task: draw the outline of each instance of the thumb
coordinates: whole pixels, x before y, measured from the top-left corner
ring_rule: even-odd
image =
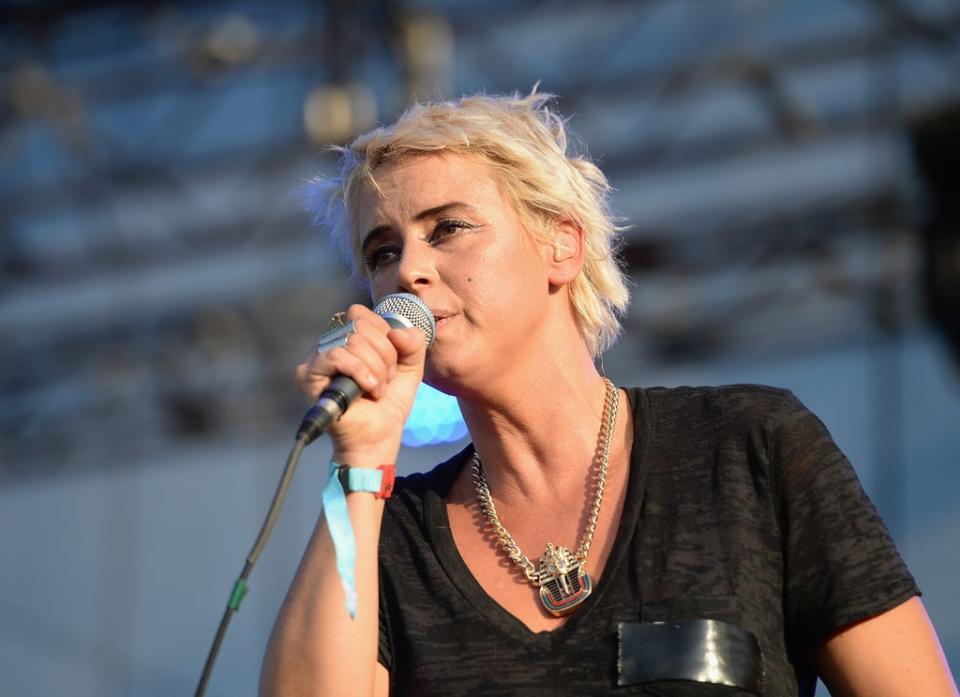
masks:
[[[425,336],[421,330],[415,327],[394,329],[387,334],[397,350],[398,356],[398,368],[405,369],[414,368],[422,372],[427,347]]]

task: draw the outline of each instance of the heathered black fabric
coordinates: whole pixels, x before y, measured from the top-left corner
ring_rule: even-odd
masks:
[[[530,695],[624,695],[699,696],[748,694],[733,688],[681,680],[617,687],[617,623],[706,617],[734,623],[757,636],[764,661],[764,696],[813,695],[815,677],[804,657],[806,647],[835,630],[898,605],[919,592],[849,464],[820,421],[787,391],[757,386],[732,386],[715,388],[628,389],[636,422],[626,503],[612,553],[591,597],[558,630],[533,633],[484,593],[463,562],[453,542],[445,505],[446,493],[471,453],[470,447],[429,473],[400,479],[385,511],[380,546],[380,662],[391,671],[391,695]]]

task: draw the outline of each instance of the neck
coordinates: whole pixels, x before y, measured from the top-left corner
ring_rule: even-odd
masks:
[[[604,408],[606,384],[596,370],[586,348],[577,356],[551,354],[551,360],[534,371],[513,371],[485,389],[460,398],[460,407],[481,460],[491,489],[498,500],[507,503],[540,499],[565,500],[570,491],[582,491],[586,477],[590,475]]]

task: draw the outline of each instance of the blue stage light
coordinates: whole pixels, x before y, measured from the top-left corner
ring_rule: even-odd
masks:
[[[468,433],[455,398],[440,392],[422,383],[418,389],[413,408],[403,431],[402,441],[405,446],[418,447],[460,440]]]

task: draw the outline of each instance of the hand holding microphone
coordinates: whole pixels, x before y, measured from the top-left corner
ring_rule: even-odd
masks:
[[[345,313],[346,324],[323,335],[319,344],[296,370],[295,375],[298,386],[308,399],[317,402],[305,418],[298,435],[309,443],[327,429],[333,439],[335,451],[356,460],[356,453],[376,457],[375,451],[389,458],[399,449],[401,432],[423,374],[425,351],[432,343],[435,331],[434,317],[428,307],[416,296],[404,292],[384,297],[372,310],[356,304]]]
[[[433,343],[435,323],[431,310],[413,294],[400,293],[384,297],[373,310],[356,304],[345,313],[347,323],[337,331],[327,333],[295,372],[296,382],[303,393],[317,404],[308,413],[301,426],[265,521],[235,583],[209,653],[194,696],[203,696],[230,619],[238,609],[247,589],[247,580],[269,537],[278,517],[300,455],[304,447],[327,429],[334,440],[334,458],[336,462],[369,467],[394,462],[400,445],[400,436],[422,376],[426,349]],[[347,606],[352,618],[355,609],[354,562],[354,533],[340,492],[341,510],[339,514],[330,512],[325,488],[324,511],[337,553],[337,570],[347,592]],[[329,523],[333,515],[336,531]]]

